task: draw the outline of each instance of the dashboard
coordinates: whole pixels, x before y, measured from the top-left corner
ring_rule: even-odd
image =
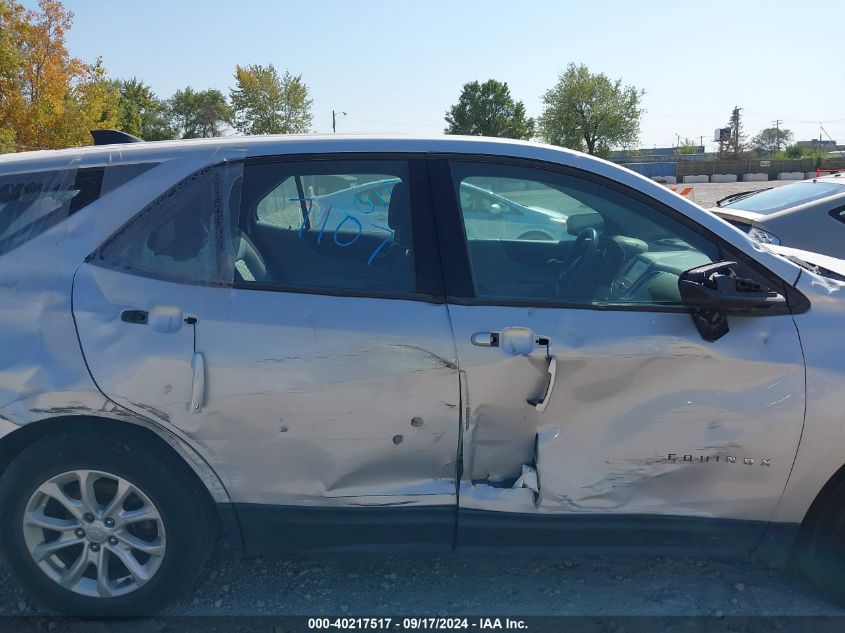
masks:
[[[651,243],[621,236],[607,238],[616,248],[609,245],[605,247],[602,255],[606,262],[609,254],[618,251],[612,257],[619,265],[613,267],[617,272],[609,286],[609,300],[623,302],[676,303],[680,301],[678,286],[678,278],[686,270],[710,263],[710,258],[679,240],[663,240]]]

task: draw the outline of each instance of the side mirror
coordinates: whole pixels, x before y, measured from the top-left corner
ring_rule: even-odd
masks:
[[[498,203],[492,203],[489,208],[490,212],[494,217],[498,217],[503,215],[506,210]]]
[[[784,296],[753,280],[737,276],[735,272],[736,262],[722,261],[691,269],[682,273],[678,282],[681,299],[684,305],[693,308],[692,316],[697,328],[704,339],[713,342],[728,332],[727,314],[782,314],[788,307]]]

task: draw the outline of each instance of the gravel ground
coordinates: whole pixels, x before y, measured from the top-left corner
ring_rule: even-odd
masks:
[[[726,196],[736,193],[758,189],[783,186],[796,181],[770,181],[766,182],[753,182],[717,183],[681,184],[671,186],[679,190],[689,186],[693,188],[691,199],[704,208],[709,208],[716,205],[716,201]]]
[[[463,554],[348,554],[344,553],[256,559],[212,558],[196,582],[195,589],[165,613],[170,616],[274,616],[289,615],[322,616],[479,615],[506,616],[548,615],[601,616],[843,616],[845,611],[795,577],[754,563],[713,559],[652,557],[577,557]],[[33,603],[4,570],[0,568],[0,616],[51,616],[49,611]]]

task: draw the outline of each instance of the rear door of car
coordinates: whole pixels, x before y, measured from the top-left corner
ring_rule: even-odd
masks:
[[[214,168],[186,185],[183,202],[178,191],[164,196],[158,207],[140,215],[150,219],[105,247],[78,271],[74,299],[80,338],[94,378],[105,393],[122,404],[183,432],[207,450],[237,507],[248,549],[255,552],[315,546],[415,543],[448,548],[453,537],[459,396],[454,344],[443,296],[425,161],[411,156],[266,157]],[[390,201],[367,195],[335,196],[323,205],[320,197],[372,183],[392,179]]]

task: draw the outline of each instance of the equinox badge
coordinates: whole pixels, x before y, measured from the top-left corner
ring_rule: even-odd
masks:
[[[720,462],[735,464],[738,463],[751,466],[757,464],[765,466],[771,466],[772,458],[764,459],[744,458],[728,455],[724,456],[720,455],[696,455],[688,454],[680,455],[673,453],[668,453],[667,461],[676,462],[680,461],[690,463],[697,462],[697,463]]]

